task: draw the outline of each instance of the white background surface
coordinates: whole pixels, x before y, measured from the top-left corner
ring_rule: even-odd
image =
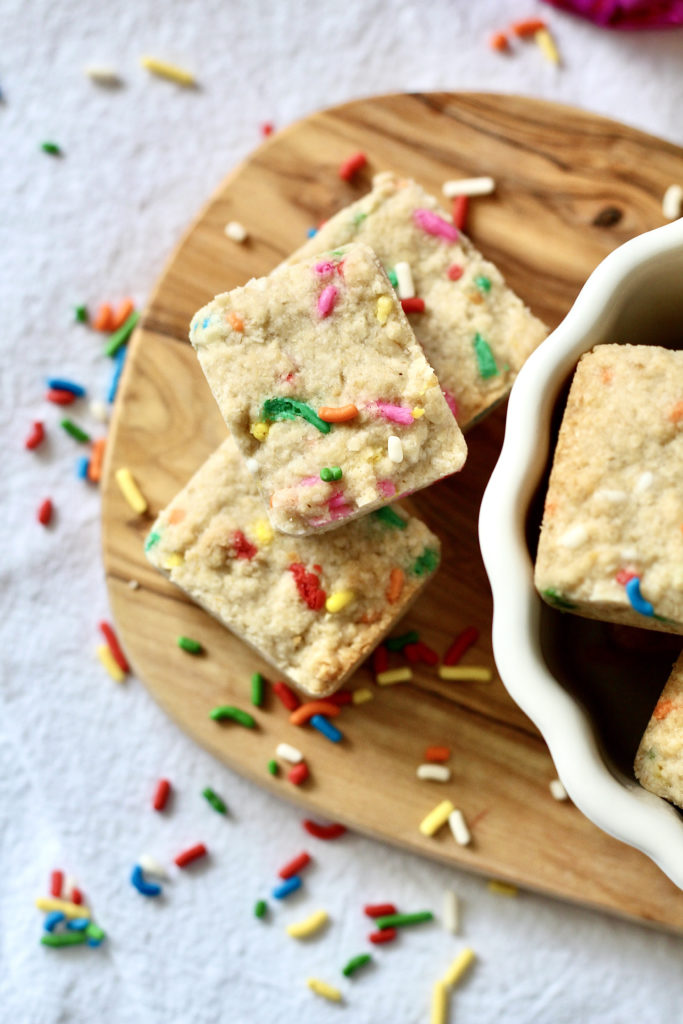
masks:
[[[259,143],[259,124],[270,119],[279,127],[316,109],[354,97],[393,90],[476,89],[512,91],[577,103],[682,143],[683,32],[615,36],[534,3],[358,0],[281,3],[167,0],[96,4],[83,0],[5,0],[0,7],[1,163],[0,222],[0,306],[2,310],[3,536],[0,582],[2,677],[0,721],[1,1018],[28,1024],[105,1021],[138,1024],[401,1022],[427,1021],[431,986],[466,940],[480,961],[453,998],[453,1019],[463,1023],[681,1021],[679,939],[528,894],[512,901],[490,895],[482,882],[354,836],[327,845],[305,837],[296,811],[221,768],[168,721],[136,680],[117,688],[94,661],[98,619],[109,615],[99,554],[98,496],[73,476],[78,447],[56,427],[60,410],[42,403],[45,375],[64,372],[103,395],[111,368],[100,354],[102,337],[72,323],[72,306],[131,294],[142,304],[179,234],[226,172]],[[303,985],[310,973],[338,982],[341,964],[365,947],[366,925],[357,909],[365,900],[394,899],[404,908],[440,908],[442,891],[454,885],[464,902],[462,939],[426,925],[376,954],[376,965],[348,985],[345,1010],[318,1000]],[[53,951],[39,947],[41,917],[32,905],[56,865],[77,876],[109,938],[101,948]],[[142,900],[127,883],[130,867],[144,850],[168,862],[177,851],[202,838],[213,851],[209,864],[170,883],[163,901]],[[554,29],[566,63],[558,72],[529,44],[510,57],[495,56],[484,45],[488,32],[524,15],[544,11]],[[318,858],[304,889],[265,926],[252,918],[254,898],[268,893],[280,863],[306,846]],[[194,69],[203,88],[192,93],[146,75],[137,64],[146,51]],[[323,938],[303,947],[284,935],[283,924],[325,906],[335,921]],[[84,63],[111,63],[126,81],[119,92],[102,91],[82,75]],[[150,793],[161,774],[173,779],[178,797],[164,818],[149,810]],[[234,813],[227,822],[207,808],[198,794],[207,783],[224,795]],[[30,421],[45,418],[51,441],[35,454],[22,449]],[[35,523],[35,507],[48,494],[57,507],[54,529],[44,530]],[[66,155],[58,161],[38,151],[42,139],[59,141]],[[73,415],[91,427],[86,410]]]

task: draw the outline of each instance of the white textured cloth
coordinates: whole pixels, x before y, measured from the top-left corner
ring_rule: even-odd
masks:
[[[108,615],[99,551],[98,494],[74,477],[77,445],[55,426],[61,410],[43,403],[44,377],[57,372],[75,377],[97,394],[105,392],[111,367],[101,355],[101,337],[73,323],[72,306],[131,294],[142,304],[180,233],[227,171],[259,142],[259,124],[270,119],[279,127],[318,108],[359,96],[398,90],[463,89],[513,91],[580,104],[683,143],[680,113],[683,32],[613,35],[534,3],[395,0],[320,0],[316,5],[290,0],[203,0],[96,4],[86,0],[5,0],[0,8],[1,131],[0,306],[2,310],[3,552],[0,570],[2,677],[0,716],[0,911],[2,917],[0,1003],[2,1020],[33,1024],[157,1024],[325,1024],[328,1020],[414,1022],[427,1020],[431,986],[466,940],[481,958],[453,999],[454,1016],[460,1023],[498,1021],[512,1024],[680,1020],[680,940],[618,920],[526,894],[514,901],[491,895],[482,882],[352,835],[328,845],[304,836],[297,812],[221,767],[169,722],[136,680],[116,687],[93,660],[97,620]],[[455,939],[436,926],[421,926],[375,954],[375,965],[346,984],[346,1011],[319,1000],[303,984],[311,973],[337,984],[346,958],[366,948],[362,902],[395,899],[406,909],[440,908],[442,890],[450,884],[463,897],[463,938]],[[31,906],[57,865],[77,876],[109,938],[99,949],[46,950],[39,945],[41,915]],[[128,883],[129,869],[143,850],[168,862],[177,851],[202,839],[213,852],[208,863],[171,881],[161,901],[144,900]],[[566,66],[556,71],[531,44],[504,58],[486,49],[488,32],[532,12],[544,14],[553,24]],[[252,917],[253,900],[268,893],[280,863],[304,847],[317,857],[302,891],[263,924]],[[145,52],[195,69],[202,89],[188,92],[147,75],[137,64]],[[303,946],[286,935],[283,925],[322,905],[333,923],[321,938]],[[126,81],[116,92],[94,86],[81,72],[85,63],[111,64]],[[161,817],[148,809],[154,782],[166,774],[177,791],[171,813]],[[25,452],[22,441],[35,418],[45,418],[51,439],[39,452]],[[34,522],[37,503],[49,494],[56,504],[55,528],[44,530]],[[198,794],[209,783],[232,808],[227,820],[211,811]],[[38,148],[48,138],[63,146],[63,159],[49,157]]]

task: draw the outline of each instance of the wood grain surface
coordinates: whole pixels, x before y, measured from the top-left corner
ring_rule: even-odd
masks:
[[[173,253],[133,339],[112,424],[103,484],[103,548],[110,597],[120,636],[138,676],[178,724],[221,761],[308,811],[441,861],[635,919],[683,931],[683,894],[644,856],[602,833],[570,804],[554,802],[547,787],[555,772],[544,741],[499,683],[444,683],[427,667],[417,670],[412,684],[375,688],[368,668],[362,668],[351,685],[373,685],[373,701],[345,709],[338,720],[346,739],[337,747],[315,732],[294,728],[272,694],[263,709],[254,710],[259,729],[250,731],[209,721],[209,708],[225,702],[249,708],[249,678],[255,669],[274,679],[271,668],[147,565],[142,544],[153,518],[224,437],[225,428],[187,339],[190,317],[214,295],[266,273],[304,240],[308,229],[366,191],[373,173],[387,168],[412,176],[436,194],[446,178],[492,173],[498,183],[495,195],[471,202],[468,233],[537,314],[554,327],[566,313],[589,272],[618,243],[662,223],[660,199],[668,183],[683,179],[683,150],[622,125],[570,108],[528,99],[478,94],[393,95],[356,102],[311,116],[266,140],[219,188]],[[445,559],[437,577],[403,622],[442,654],[455,634],[471,623],[481,628],[481,638],[464,662],[493,666],[490,641],[491,598],[477,543],[479,502],[502,443],[505,409],[501,408],[468,435],[469,457],[462,473],[415,496],[417,511],[442,538]],[[470,848],[456,846],[447,829],[430,840],[417,831],[420,819],[446,796],[463,810],[475,836]],[[265,765],[282,739],[303,748],[311,768],[311,780],[301,789],[268,774]],[[418,782],[414,773],[429,743],[451,745],[453,778],[449,784]],[[123,500],[112,475],[121,465],[130,468],[151,505],[148,515],[138,518]],[[357,149],[368,154],[368,169],[350,184],[338,179],[338,164]],[[233,218],[245,223],[250,239],[241,246],[225,238],[224,225]],[[194,660],[175,645],[180,633],[199,639],[207,652]]]

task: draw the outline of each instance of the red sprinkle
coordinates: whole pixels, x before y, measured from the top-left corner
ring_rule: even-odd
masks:
[[[200,843],[182,852],[175,857],[175,863],[178,867],[183,868],[195,861],[202,858],[207,855],[208,851],[204,843]]]
[[[298,697],[288,685],[283,681],[279,681],[273,684],[272,689],[285,707],[290,711],[296,710],[300,705],[300,701]]]
[[[104,636],[112,656],[123,672],[130,673],[130,667],[121,649],[117,639],[111,627],[104,621],[100,621],[99,627]]]
[[[624,586],[632,579],[638,575],[634,571],[625,569],[620,569],[617,573],[615,577],[616,582]]]
[[[51,872],[50,881],[50,895],[58,898],[61,897],[64,878],[63,872],[59,870],[55,870]]]
[[[431,746],[426,749],[424,757],[425,761],[433,763],[443,763],[449,760],[451,753],[450,748],[443,746]]]
[[[463,268],[456,264],[452,264],[448,269],[447,274],[450,280],[454,281],[459,280],[462,276],[464,272]]]
[[[80,905],[83,903],[83,893],[77,887],[73,887],[70,898],[71,902]]]
[[[304,851],[283,866],[278,873],[279,877],[283,879],[287,879],[296,874],[310,863],[312,857]]]
[[[50,522],[52,517],[53,507],[51,500],[47,497],[39,507],[37,513],[37,519],[42,525],[47,526]]]
[[[320,580],[318,576],[311,572],[308,572],[302,563],[294,562],[289,565],[289,570],[293,575],[299,595],[312,610],[319,610],[324,606],[326,599],[326,592],[319,587]]]
[[[397,934],[397,928],[387,928],[371,933],[368,937],[370,942],[374,944],[381,944],[389,942],[395,939]]]
[[[373,653],[373,670],[376,675],[387,670],[389,663],[389,654],[388,649],[383,645],[379,645]]]
[[[334,823],[327,825],[321,825],[309,819],[304,819],[302,823],[307,832],[313,836],[322,840],[332,840],[341,837],[346,831],[346,827],[338,823]]]
[[[392,915],[397,913],[396,906],[388,902],[383,904],[373,904],[365,905],[364,910],[365,915],[371,918],[375,918],[387,915]]]
[[[418,647],[420,657],[423,662],[431,666],[437,665],[439,661],[439,656],[434,650],[424,643],[420,641],[416,646]]]
[[[239,530],[235,530],[232,536],[232,544],[235,557],[248,560],[252,560],[257,553],[257,547],[248,541],[243,532]]]
[[[413,644],[408,644],[403,648],[402,653],[409,663],[414,664],[420,660],[420,643],[415,643]]]
[[[171,789],[171,785],[169,781],[165,779],[161,779],[158,783],[153,799],[153,808],[157,811],[161,811],[165,808]]]
[[[367,158],[364,152],[357,152],[342,163],[339,168],[339,177],[343,180],[348,182],[353,178],[355,174],[363,168],[367,162]]]
[[[291,783],[298,786],[305,782],[309,776],[309,770],[306,762],[302,762],[294,767],[288,772],[288,778]]]
[[[457,664],[467,650],[477,641],[479,634],[478,628],[471,625],[456,637],[444,656],[443,661],[443,665],[453,665]]]
[[[25,440],[25,449],[34,449],[40,445],[44,439],[45,433],[43,423],[39,421],[35,421],[31,432]]]
[[[60,389],[49,389],[45,396],[47,400],[55,404],[62,405],[68,405],[74,402],[77,396],[73,392]]]
[[[409,313],[413,312],[418,313],[424,312],[425,307],[425,303],[423,299],[418,297],[413,297],[409,298],[401,299],[401,304],[404,312]]]
[[[347,690],[341,690],[324,698],[326,702],[332,703],[338,706],[345,706],[352,703],[353,695],[351,691]]]
[[[458,195],[453,198],[452,212],[453,222],[456,227],[460,230],[464,230],[467,218],[469,197],[465,195]]]
[[[260,129],[262,136],[267,137],[271,135],[275,131],[273,123],[269,122],[266,122],[261,125]]]

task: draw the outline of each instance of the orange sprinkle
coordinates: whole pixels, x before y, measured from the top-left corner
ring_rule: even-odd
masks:
[[[378,621],[381,617],[381,613],[377,610],[373,611],[365,611],[360,617],[357,622],[364,624],[372,624]]]
[[[106,445],[106,438],[101,438],[94,441],[91,455],[88,467],[88,479],[93,482],[100,481],[102,464]]]
[[[180,508],[176,508],[171,511],[168,518],[168,523],[172,525],[180,523],[186,516],[186,511]]]
[[[426,762],[441,763],[448,761],[451,755],[451,750],[449,747],[441,746],[429,746],[425,752],[424,759]]]
[[[333,703],[322,700],[320,701],[312,701],[302,705],[291,713],[289,719],[291,724],[298,725],[302,725],[309,721],[312,716],[319,714],[331,717],[338,715],[341,710],[339,706]]]
[[[613,371],[611,367],[603,367],[601,371],[601,379],[603,384],[608,384],[612,382],[613,376]]]
[[[507,37],[505,33],[501,31],[502,32],[496,32],[492,34],[489,40],[489,45],[492,50],[499,52],[505,52],[509,50],[509,45]]]
[[[676,424],[683,420],[683,400],[676,402],[669,414],[670,421]]]
[[[126,297],[119,305],[114,315],[109,329],[113,331],[121,327],[133,311],[134,309],[134,303],[132,299]]]
[[[321,407],[318,411],[318,415],[324,422],[334,423],[345,422],[355,418],[358,414],[358,408],[353,404],[349,404],[341,407]]]
[[[548,28],[546,22],[541,19],[533,18],[528,18],[513,23],[510,27],[511,32],[518,37],[523,38],[533,36],[537,31]]]
[[[111,306],[107,303],[102,303],[98,309],[97,314],[93,322],[94,329],[103,332],[109,332],[113,330],[113,322],[114,316]]]
[[[653,712],[653,717],[658,721],[662,720],[675,708],[675,703],[669,699],[665,699],[663,700],[659,700]]]
[[[399,598],[403,589],[405,578],[404,571],[400,568],[396,567],[391,570],[389,584],[386,593],[387,601],[391,604],[395,603]]]
[[[227,315],[227,319],[233,329],[238,332],[244,332],[244,322],[243,318],[233,311],[230,311]]]

